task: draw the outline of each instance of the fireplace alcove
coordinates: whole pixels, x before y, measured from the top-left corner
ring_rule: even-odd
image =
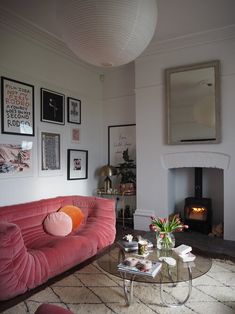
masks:
[[[229,159],[227,155],[219,153],[205,152],[185,152],[183,153],[175,153],[165,154],[162,159],[164,168],[168,169],[167,181],[168,191],[168,207],[172,211],[180,213],[183,218],[184,216],[184,212],[185,200],[186,198],[195,196],[195,167],[199,167],[203,168],[203,197],[211,199],[212,207],[212,225],[216,225],[224,222],[224,170],[228,168],[229,163]]]
[[[210,216],[211,216],[208,220],[208,226],[203,226],[204,222],[196,221],[194,222],[195,226],[193,226],[193,221],[191,225],[192,229],[204,233],[208,234],[210,230],[210,225],[216,225],[223,222],[224,213],[223,198],[223,170],[214,168],[203,168],[202,185],[202,202],[199,201],[199,205],[201,203],[205,205],[205,200],[210,212]],[[195,170],[194,166],[189,168],[181,168],[169,169],[170,173],[169,177],[171,181],[171,202],[173,202],[174,212],[180,213],[181,217],[185,218],[187,224],[189,221],[185,215],[185,198],[188,204],[195,198]],[[207,200],[211,201],[211,203],[207,204]]]

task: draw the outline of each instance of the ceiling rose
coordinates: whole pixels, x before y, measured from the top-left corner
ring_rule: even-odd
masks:
[[[105,67],[119,66],[130,62],[137,58],[145,49],[151,41],[155,31],[157,20],[157,9],[156,0],[57,0],[57,16],[58,26],[61,32],[62,37],[67,46],[81,59],[93,65]]]

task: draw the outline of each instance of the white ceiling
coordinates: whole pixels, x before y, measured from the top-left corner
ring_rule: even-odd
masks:
[[[229,25],[235,24],[235,0],[157,0],[158,8],[158,22],[154,40],[159,41],[166,40],[191,34],[228,26]],[[56,23],[55,6],[56,8],[56,0],[0,0],[0,9],[3,7],[22,17],[39,28],[59,38],[60,36]]]

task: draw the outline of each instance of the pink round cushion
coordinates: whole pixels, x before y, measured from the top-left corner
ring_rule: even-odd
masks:
[[[44,228],[46,232],[52,235],[57,236],[65,236],[69,234],[72,230],[73,225],[72,220],[66,213],[62,212],[56,212],[48,215],[44,221]]]

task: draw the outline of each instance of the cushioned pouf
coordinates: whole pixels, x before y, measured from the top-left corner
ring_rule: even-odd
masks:
[[[72,218],[71,220],[70,216],[63,212],[56,212],[48,215],[44,221],[44,228],[46,232],[52,235],[57,236],[65,236],[71,233],[73,225]]]
[[[67,205],[63,207],[58,211],[65,213],[71,217],[73,226],[72,229],[74,231],[78,230],[79,226],[80,226],[84,219],[84,215],[80,208],[72,205]]]
[[[59,306],[50,304],[41,304],[37,309],[35,313],[36,314],[74,314],[69,310],[65,309]]]

